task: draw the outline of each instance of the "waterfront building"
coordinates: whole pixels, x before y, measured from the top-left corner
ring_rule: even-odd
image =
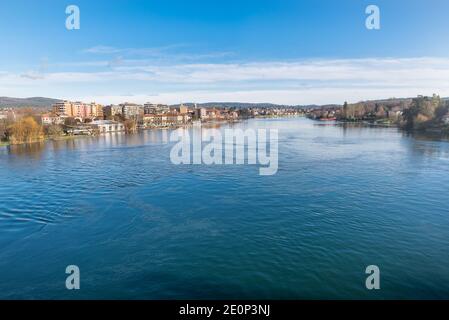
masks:
[[[145,114],[143,118],[143,127],[150,127],[155,125],[155,119],[156,115],[152,114]]]
[[[173,126],[179,125],[186,124],[190,121],[191,117],[187,114],[183,114],[171,113],[172,114],[167,114],[167,124]]]
[[[92,126],[90,125],[82,124],[78,124],[80,125],[72,126],[66,129],[67,134],[72,135],[93,135],[94,131]]]
[[[65,123],[65,120],[69,117],[66,115],[49,114],[45,114],[41,116],[41,119],[42,125],[61,125]]]
[[[125,131],[125,127],[124,124],[117,122],[109,120],[96,120],[98,121],[94,121],[89,125],[96,129],[101,133],[105,133],[120,132]]]

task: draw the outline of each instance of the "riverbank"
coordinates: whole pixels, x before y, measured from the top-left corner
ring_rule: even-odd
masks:
[[[356,121],[352,120],[337,120],[336,123],[343,125],[365,126],[376,127],[393,128],[397,128],[402,131],[412,133],[422,134],[426,134],[434,136],[449,137],[449,125],[438,125],[418,128],[408,129],[398,123],[387,121],[377,120],[379,121],[373,121],[360,120]]]

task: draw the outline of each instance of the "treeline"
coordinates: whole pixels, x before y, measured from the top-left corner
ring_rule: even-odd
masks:
[[[445,120],[447,116],[449,116],[449,100],[442,100],[438,95],[434,95],[431,97],[420,96],[414,99],[410,107],[404,110],[403,115],[404,127],[408,129],[419,130],[423,130],[437,128],[443,128],[447,124]]]
[[[31,143],[41,141],[45,139],[45,136],[43,128],[33,117],[28,116],[21,119],[11,124],[4,122],[0,125],[0,136],[2,140],[7,141],[12,144]]]
[[[28,109],[23,109],[4,119],[0,120],[0,142],[12,144],[34,143],[44,140],[45,138],[61,136],[65,134],[63,126],[59,125],[41,125],[41,118],[40,114],[36,112],[36,110],[30,108]]]
[[[401,120],[402,112],[412,104],[412,99],[388,99],[390,100],[372,101],[361,102],[353,104],[344,103],[339,120],[354,121],[367,120],[365,121],[388,119],[393,122],[397,122]]]
[[[354,104],[345,103],[342,109],[337,115],[338,119],[344,121],[388,121],[406,129],[411,130],[447,129],[447,120],[449,116],[449,101],[441,99],[440,96],[434,94],[433,97],[421,96],[411,99],[393,99],[387,100],[362,102]]]

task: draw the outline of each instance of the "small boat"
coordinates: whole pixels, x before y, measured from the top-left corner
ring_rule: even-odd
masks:
[[[335,121],[338,119],[335,117],[331,118],[320,118],[317,120],[322,121]]]

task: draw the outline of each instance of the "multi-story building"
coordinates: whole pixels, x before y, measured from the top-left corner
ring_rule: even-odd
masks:
[[[207,116],[207,110],[204,108],[196,108],[194,112],[196,118],[199,119],[205,119]]]
[[[144,105],[144,114],[164,114],[169,112],[170,110],[169,106],[167,105],[155,104],[147,103],[145,104]]]
[[[141,105],[130,103],[125,103],[120,105],[122,108],[123,116],[124,114],[125,119],[129,119],[138,118],[139,116],[143,116],[144,112],[144,107]]]
[[[185,114],[177,114],[171,113],[173,114],[167,114],[167,124],[170,125],[180,125],[188,123],[190,120],[191,119],[189,115]]]
[[[182,104],[181,104],[178,111],[181,114],[187,114],[189,111],[188,107],[187,107]]]
[[[55,103],[53,106],[53,110],[55,114],[63,114],[68,116],[71,117],[73,116],[72,107],[72,103],[69,101],[60,101],[62,102]]]
[[[101,105],[94,103],[87,104],[80,102],[63,101],[56,103],[53,107],[54,114],[65,115],[69,117],[74,117],[83,119],[88,118],[103,118],[103,108]]]
[[[94,118],[103,119],[104,115],[103,110],[103,106],[94,102],[90,104],[90,113],[93,119]]]
[[[118,105],[110,105],[103,108],[104,117],[105,116],[107,118],[112,118],[117,115],[121,115],[123,114],[123,110],[122,106]]]

